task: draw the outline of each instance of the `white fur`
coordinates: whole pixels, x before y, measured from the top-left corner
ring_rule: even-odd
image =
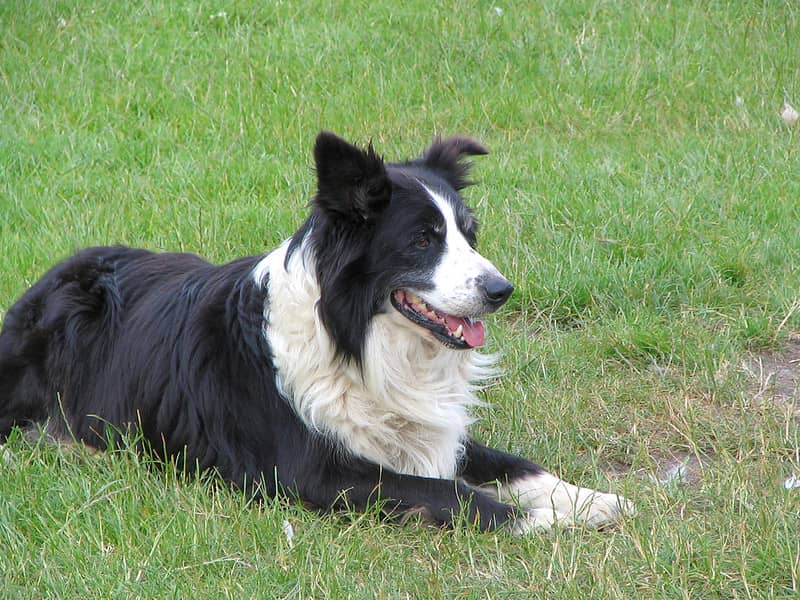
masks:
[[[569,526],[575,524],[580,524],[595,527],[616,523],[622,516],[635,514],[635,509],[632,503],[624,497],[575,486],[547,472],[535,475],[527,476],[498,487],[498,495],[501,500],[514,503],[526,510],[526,514],[515,524],[514,532],[523,533],[547,529],[555,525]]]
[[[455,315],[471,316],[480,314],[486,311],[482,294],[477,291],[478,280],[483,277],[503,277],[492,263],[471,247],[459,228],[450,202],[435,191],[423,186],[445,219],[445,248],[441,259],[432,276],[433,289],[417,292],[423,299],[437,309]]]
[[[265,335],[272,349],[281,391],[307,426],[334,438],[352,452],[400,473],[439,478],[454,478],[471,419],[468,408],[480,402],[475,395],[476,383],[493,375],[492,358],[473,351],[454,351],[445,347],[396,311],[387,300],[386,310],[373,319],[366,338],[362,372],[356,365],[336,357],[332,343],[316,309],[320,294],[313,271],[313,257],[305,243],[293,253],[284,269],[284,261],[288,244],[284,244],[259,262],[252,275],[261,284],[268,274],[268,299],[265,305]]]

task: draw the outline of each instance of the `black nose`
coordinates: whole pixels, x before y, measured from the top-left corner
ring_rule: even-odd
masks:
[[[483,279],[480,284],[480,287],[487,300],[492,306],[493,309],[499,308],[510,296],[514,289],[513,285],[507,280],[500,276],[490,276]]]

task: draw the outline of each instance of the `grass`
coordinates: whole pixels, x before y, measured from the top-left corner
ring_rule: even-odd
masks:
[[[510,305],[490,322],[491,350],[503,349],[506,376],[485,394],[492,407],[481,411],[474,433],[489,443],[533,457],[573,482],[627,493],[641,512],[612,532],[573,530],[523,538],[389,525],[370,515],[316,515],[284,501],[257,506],[205,479],[186,479],[126,452],[99,456],[10,439],[13,462],[0,467],[0,577],[3,597],[574,598],[782,598],[800,592],[800,492],[783,490],[783,479],[800,471],[797,394],[780,394],[741,365],[767,352],[780,356],[800,327],[800,132],[777,117],[784,100],[800,105],[800,11],[794,2],[611,2],[607,1],[390,3],[226,2],[145,0],[138,3],[11,1],[0,8],[0,314],[54,261],[85,245],[115,243],[197,252],[219,262],[270,248],[295,230],[312,192],[311,145],[319,128],[331,129],[361,143],[371,140],[390,159],[414,156],[438,133],[466,133],[481,139],[494,153],[476,161],[480,185],[467,193],[483,224],[481,248],[518,286]],[[653,483],[676,458],[691,464],[687,482]],[[291,544],[285,535],[284,521],[295,529]]]

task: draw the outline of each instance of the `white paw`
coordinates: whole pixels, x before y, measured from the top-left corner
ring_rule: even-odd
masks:
[[[619,495],[608,493],[592,492],[584,501],[582,506],[576,506],[575,520],[583,523],[591,527],[600,527],[613,524],[619,521],[622,517],[636,515],[636,508],[631,501]]]
[[[539,508],[537,509],[528,509],[517,518],[513,524],[511,532],[515,535],[523,535],[533,533],[540,533],[548,531],[557,526],[568,526],[572,524],[572,520],[569,516],[556,512],[551,509]]]
[[[633,503],[621,496],[572,485],[549,473],[544,472],[520,479],[500,488],[499,495],[501,499],[515,503],[533,515],[533,523],[538,525],[539,521],[546,522],[549,517],[551,521],[570,525],[577,524],[593,527],[600,527],[616,523],[624,516],[630,516],[636,513]]]

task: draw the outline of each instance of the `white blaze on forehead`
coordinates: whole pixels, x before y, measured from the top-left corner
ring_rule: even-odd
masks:
[[[440,194],[422,185],[444,218],[446,231],[444,249],[440,260],[432,276],[433,289],[422,291],[423,298],[438,308],[451,314],[459,316],[474,316],[486,312],[485,299],[478,286],[479,279],[490,277],[501,277],[500,273],[492,263],[472,248],[458,225],[452,204]]]
[[[445,220],[446,236],[447,247],[457,248],[461,251],[470,252],[477,255],[477,253],[469,244],[459,227],[455,216],[455,212],[451,203],[444,197],[423,185],[423,187],[430,196],[432,200]],[[461,247],[466,247],[466,251]]]

